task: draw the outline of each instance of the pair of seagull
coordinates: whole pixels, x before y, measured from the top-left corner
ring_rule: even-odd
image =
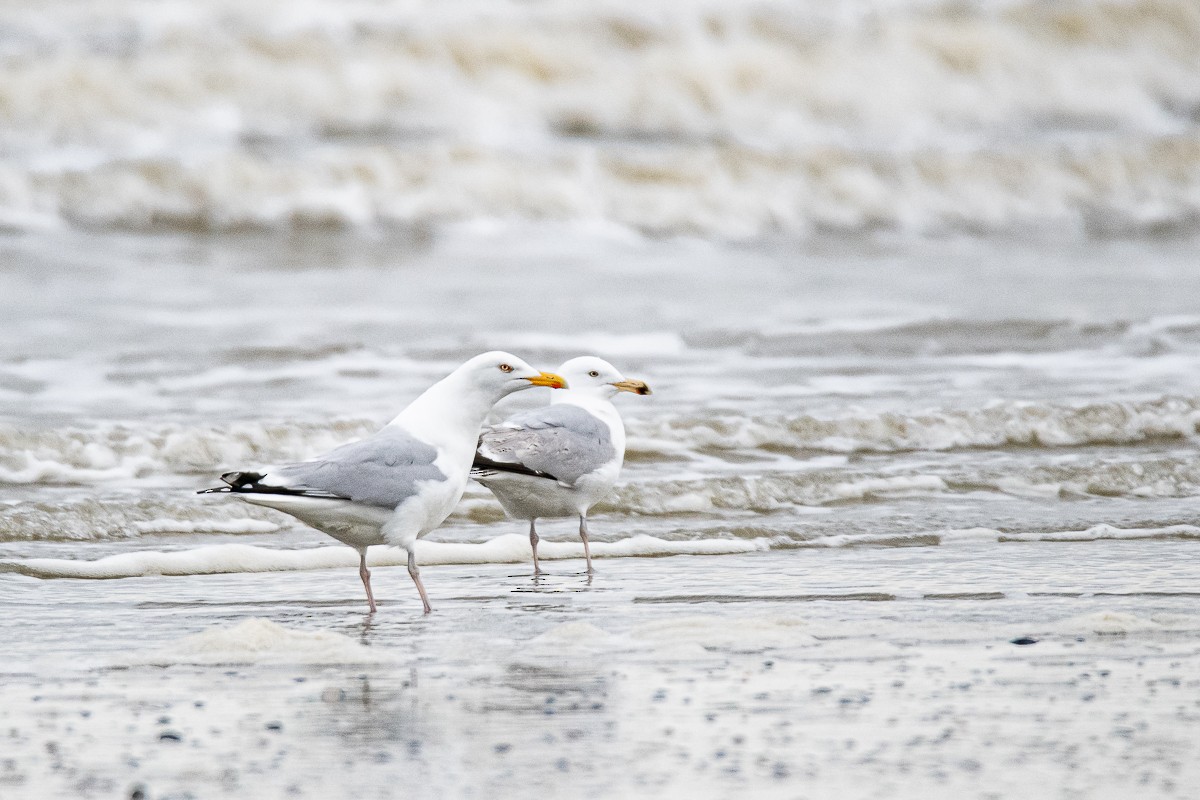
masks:
[[[614,486],[623,461],[626,433],[612,400],[620,392],[651,393],[644,381],[627,379],[614,367],[598,357],[586,356],[567,360],[556,373],[539,371],[512,354],[494,350],[472,358],[421,394],[384,428],[368,438],[339,447],[322,456],[267,472],[233,471],[220,476],[226,485],[199,493],[231,493],[248,502],[280,510],[359,551],[361,577],[372,613],[376,610],[366,560],[369,545],[392,545],[406,550],[408,570],[427,614],[432,610],[415,559],[415,541],[440,526],[457,505],[471,476],[491,489],[511,517],[528,521],[535,573],[539,573],[536,519],[578,515],[588,572],[592,572],[586,512]],[[554,388],[549,405],[514,416],[499,425],[483,428],[491,408],[509,394],[535,387]]]

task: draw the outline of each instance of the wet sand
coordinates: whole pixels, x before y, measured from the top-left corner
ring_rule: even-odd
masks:
[[[1194,542],[1133,541],[1103,543],[983,543],[976,546],[773,551],[739,555],[604,560],[590,586],[577,561],[551,562],[551,574],[536,583],[521,565],[467,565],[425,568],[436,613],[422,617],[403,568],[377,568],[375,581],[382,611],[367,618],[354,570],[143,578],[104,582],[6,577],[2,590],[26,602],[0,625],[11,645],[0,695],[0,786],[5,796],[154,797],[485,797],[539,794],[559,797],[1066,798],[1190,797],[1200,781],[1200,744],[1192,734],[1200,718],[1200,615],[1195,614]],[[33,628],[46,638],[12,638]]]

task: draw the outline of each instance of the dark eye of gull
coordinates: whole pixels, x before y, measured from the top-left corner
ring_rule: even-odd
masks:
[[[599,377],[599,372],[595,370],[592,370],[587,373],[589,377]]]
[[[505,373],[511,373],[514,368],[510,365],[506,363],[501,363],[498,368]]]

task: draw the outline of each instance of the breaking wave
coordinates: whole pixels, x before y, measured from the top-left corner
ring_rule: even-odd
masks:
[[[11,156],[0,163],[0,224],[12,229],[62,225],[149,230],[403,226],[418,232],[447,223],[496,220],[555,221],[717,237],[886,231],[931,234],[1073,229],[1085,235],[1155,235],[1191,232],[1200,220],[1200,140],[1194,125],[1200,103],[1195,62],[1200,16],[1191,0],[1065,2],[716,3],[566,2],[490,5],[339,3],[146,3],[124,0],[94,11],[86,4],[42,3],[37,14],[17,4],[0,13],[6,123],[0,142]]]
[[[593,558],[628,558],[685,555],[729,555],[774,549],[956,545],[987,542],[1075,542],[1113,540],[1200,540],[1200,526],[1176,525],[1157,528],[1123,528],[1102,524],[1084,530],[1008,532],[986,528],[867,534],[823,534],[800,539],[789,537],[663,539],[642,534],[614,541],[592,541],[591,550]],[[184,550],[128,552],[93,560],[48,558],[0,558],[0,573],[13,573],[34,578],[113,579],[139,577],[299,571],[357,567],[359,558],[354,550],[340,546],[296,550],[274,549],[238,544],[219,544]],[[528,538],[518,534],[506,534],[481,543],[417,541],[417,560],[422,565],[522,563],[530,559]],[[544,540],[539,545],[539,559],[583,559],[582,543]],[[395,548],[371,547],[368,559],[371,566],[406,566],[406,552]]]
[[[279,531],[291,525],[290,519],[261,508],[241,503],[197,503],[186,491],[163,491],[154,496],[116,498],[91,496],[68,499],[44,499],[0,505],[0,542],[19,541],[122,541],[156,535],[213,533],[254,535]]]
[[[643,477],[623,482],[593,510],[598,514],[663,520],[725,514],[773,515],[782,512],[821,513],[822,508],[883,502],[905,498],[980,493],[1039,499],[1096,497],[1151,498],[1185,498],[1200,494],[1200,462],[1188,455],[1168,456],[1148,454],[1132,458],[1095,457],[1066,464],[1003,459],[998,462],[927,464],[921,467],[885,466],[874,471],[845,465],[811,469],[694,476],[668,479]],[[197,497],[189,488],[158,489],[135,496],[90,493],[71,498],[46,498],[0,504],[0,542],[44,541],[93,542],[133,540],[176,535],[211,534],[254,536],[286,532],[302,526],[286,514],[224,498]],[[495,498],[482,488],[473,485],[448,521],[473,538],[480,527],[501,524],[506,518]],[[779,530],[741,522],[715,530],[745,539],[781,536],[789,541],[805,541],[828,526],[794,523]],[[655,535],[678,541],[696,539],[697,532],[691,527],[668,534],[656,528]],[[869,541],[874,532],[849,528],[843,521],[840,528],[858,541]]]
[[[1006,402],[979,409],[934,410],[924,413],[883,413],[820,419],[806,414],[757,416],[715,414],[666,417],[659,420],[642,420],[630,433],[632,458],[658,451],[657,442],[676,442],[693,451],[761,450],[771,452],[812,450],[839,453],[872,452],[882,453],[921,450],[943,451],[966,448],[1025,447],[1065,447],[1104,444],[1127,444],[1193,437],[1200,428],[1200,400],[1193,398],[1163,398],[1139,402],[1114,401],[1073,405],[1026,402]]]
[[[1147,401],[1114,401],[1076,405],[1022,402],[999,403],[985,408],[935,410],[919,413],[890,412],[821,418],[805,414],[742,415],[701,411],[629,420],[629,462],[706,456],[731,452],[757,452],[767,460],[780,453],[893,453],[1015,447],[1064,448],[1106,444],[1123,445],[1192,438],[1200,431],[1200,398],[1169,397]],[[0,485],[91,485],[166,475],[195,476],[198,489],[224,470],[245,465],[270,465],[304,459],[376,430],[378,420],[354,419],[321,424],[241,423],[225,426],[190,427],[182,424],[141,427],[106,425],[89,428],[29,429],[0,425]]]
[[[235,544],[223,544],[178,551],[153,551],[122,553],[91,561],[45,558],[27,558],[0,560],[0,571],[41,578],[109,579],[148,576],[290,571],[357,567],[359,560],[355,550],[341,546],[299,550],[282,550]],[[673,555],[713,555],[750,552],[767,549],[766,540],[710,539],[671,541],[639,535],[612,542],[591,542],[591,553],[594,558],[627,557],[657,557]],[[531,559],[528,537],[507,533],[483,543],[463,543],[418,541],[416,548],[418,562],[423,565],[518,563]],[[582,542],[543,541],[538,548],[539,559],[583,558]],[[370,566],[403,566],[407,564],[406,552],[395,548],[376,547],[370,550],[369,561]]]

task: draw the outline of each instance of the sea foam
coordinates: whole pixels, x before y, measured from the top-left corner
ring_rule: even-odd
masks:
[[[229,627],[214,627],[145,652],[132,651],[112,660],[108,666],[238,665],[248,664],[298,665],[387,663],[396,660],[386,648],[367,647],[341,634],[331,631],[305,631],[292,629],[262,618],[249,618]]]
[[[358,566],[358,555],[353,549],[339,546],[299,550],[281,550],[238,544],[224,544],[177,551],[148,551],[119,554],[91,561],[43,558],[0,560],[0,572],[12,572],[38,578],[114,579],[119,578],[310,570]],[[767,540],[713,539],[672,541],[639,535],[612,542],[591,542],[591,553],[594,558],[732,554],[765,550],[769,547]],[[517,534],[506,534],[480,544],[425,541],[417,542],[417,561],[424,565],[516,563],[531,559],[528,538]],[[539,545],[539,558],[549,560],[583,557],[582,543],[543,540]],[[372,566],[402,566],[408,564],[404,550],[376,547],[369,551],[368,563]]]
[[[904,2],[839,4],[741,3],[550,2],[469,7],[419,3],[397,7],[317,1],[300,11],[274,2],[154,8],[128,1],[107,4],[101,16],[87,4],[53,3],[51,26],[18,4],[0,14],[6,31],[6,163],[0,173],[0,225],[16,228],[62,224],[141,230],[435,226],[496,220],[597,222],[647,233],[743,238],[781,232],[803,236],[829,232],[986,233],[1027,229],[1145,236],[1193,229],[1200,209],[1196,191],[1199,144],[1190,115],[1196,101],[1194,54],[1199,27],[1191,0],[1130,4],[1117,0],[1049,6],[1035,2]]]
[[[1105,444],[1127,444],[1194,437],[1200,429],[1200,398],[1168,396],[1155,399],[1083,403],[999,402],[976,408],[935,408],[917,411],[859,411],[836,415],[735,413],[694,409],[631,416],[627,423],[629,461],[704,457],[728,451],[757,451],[766,459],[781,451],[819,451],[832,453],[938,451],[987,447],[1028,446],[1053,448]],[[302,460],[374,432],[382,424],[378,419],[346,418],[325,423],[269,421],[197,426],[176,423],[138,426],[104,424],[91,427],[32,429],[9,425],[0,426],[0,484],[80,485],[128,481],[160,475],[194,475],[200,488],[222,470],[245,464],[269,465]]]

